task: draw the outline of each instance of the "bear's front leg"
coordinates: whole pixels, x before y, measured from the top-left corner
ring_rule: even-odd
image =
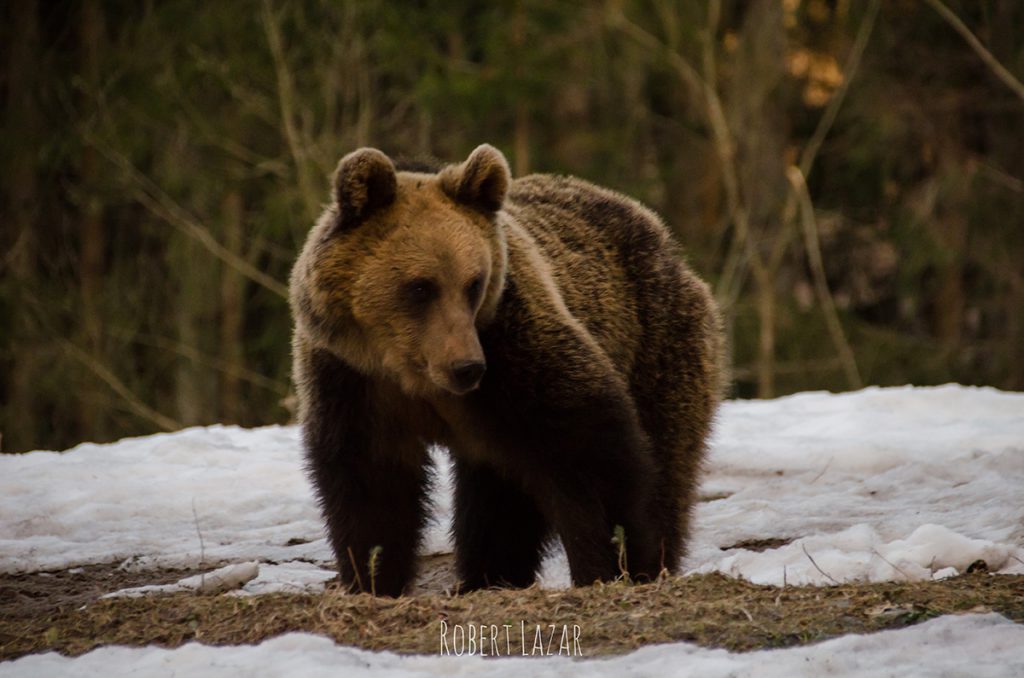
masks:
[[[573,583],[580,586],[614,579],[625,572],[639,580],[656,578],[662,567],[652,501],[655,472],[649,439],[642,427],[630,391],[609,358],[583,327],[566,316],[563,307],[543,295],[553,294],[549,286],[529,281],[508,287],[497,322],[480,333],[489,365],[479,391],[466,397],[471,419],[492,443],[492,464],[508,475],[533,498],[549,526],[559,535],[566,549]],[[542,296],[528,300],[527,287]]]
[[[422,526],[424,510],[421,504],[425,483],[423,470],[390,463],[375,463],[366,457],[359,458],[350,451],[337,451],[332,455],[326,451],[315,461],[310,457],[318,495],[333,549],[336,555],[341,582],[352,592],[369,592],[377,595],[400,596],[415,574],[416,551]]]
[[[628,397],[609,381],[600,392],[580,392],[575,402],[552,411],[551,427],[538,433],[547,440],[543,446],[530,445],[544,451],[543,465],[545,473],[534,478],[532,483],[545,514],[560,537],[567,553],[573,584],[579,586],[610,580],[626,574],[638,581],[655,579],[661,569],[649,499],[653,485],[653,467],[647,440],[640,428]]]
[[[416,551],[425,515],[424,501],[427,458],[422,444],[383,407],[366,379],[325,351],[316,350],[310,356],[299,385],[315,396],[305,399],[310,405],[302,415],[302,429],[308,465],[338,564],[340,579],[350,591],[399,596],[414,576]]]
[[[464,591],[494,586],[527,587],[533,583],[540,563],[543,544],[549,532],[547,524],[533,499],[498,470],[489,466],[468,461],[455,454],[455,515],[453,527],[457,559],[457,568]]]

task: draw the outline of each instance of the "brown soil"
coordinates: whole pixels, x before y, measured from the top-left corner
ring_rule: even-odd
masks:
[[[125,588],[151,584],[163,584],[170,583],[199,572],[199,570],[153,570],[132,572],[121,569],[117,563],[75,567],[61,571],[12,574],[0,574],[0,624],[15,623],[39,618],[74,609],[95,601],[105,594]]]

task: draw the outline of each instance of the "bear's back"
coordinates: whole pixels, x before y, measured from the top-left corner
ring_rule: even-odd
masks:
[[[665,226],[651,210],[623,195],[576,178],[547,175],[531,175],[513,181],[504,208],[533,238],[541,254],[550,264],[553,276],[568,309],[591,333],[624,376],[629,374],[643,337],[643,329],[660,294],[679,294],[678,273],[687,271],[674,251]]]
[[[534,174],[512,181],[505,209],[530,217],[521,221],[535,237],[553,236],[570,248],[581,252],[611,249],[631,260],[648,256],[663,249],[668,239],[668,232],[658,216],[642,204],[622,194],[574,177],[538,174]],[[542,243],[546,247],[553,243]]]

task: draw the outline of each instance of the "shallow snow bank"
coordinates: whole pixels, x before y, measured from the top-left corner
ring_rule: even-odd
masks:
[[[986,569],[994,572],[1019,573],[1020,561],[1015,558],[1016,553],[1024,556],[1023,550],[985,540],[970,539],[937,525],[922,525],[907,538],[885,542],[871,526],[860,524],[838,533],[800,539],[781,547],[760,553],[744,549],[733,549],[729,555],[710,561],[695,569],[698,573],[717,571],[745,578],[757,584],[782,585],[822,585],[850,581],[925,581],[963,574],[975,562],[984,561]]]
[[[11,678],[70,674],[105,678],[158,675],[218,676],[229,675],[275,676],[279,675],[404,677],[417,676],[577,676],[736,676],[778,677],[835,675],[852,676],[891,675],[905,677],[942,675],[999,676],[1024,675],[1024,627],[995,614],[942,617],[913,627],[869,635],[849,635],[811,646],[739,654],[681,643],[645,647],[627,655],[606,659],[528,658],[484,659],[478,656],[402,656],[391,653],[376,653],[337,645],[324,637],[295,633],[281,636],[254,646],[213,647],[192,643],[176,649],[108,647],[71,659],[54,653],[28,656],[0,666],[0,674]],[[582,637],[584,651],[586,628]]]
[[[0,572],[29,571],[122,560],[125,569],[142,570],[154,567],[197,567],[203,564],[255,560],[275,562],[302,561],[328,563],[334,559],[324,537],[322,520],[305,473],[297,428],[274,426],[252,429],[217,425],[129,439],[102,445],[86,443],[61,453],[42,451],[18,455],[0,455]],[[424,552],[432,553],[449,551],[446,528],[435,526],[424,536]],[[440,479],[438,507],[450,512],[446,477]],[[443,451],[433,452],[447,470]]]
[[[303,471],[297,432],[294,428],[274,427],[246,430],[235,427],[214,426],[124,440],[108,445],[82,444],[64,453],[42,452],[0,457],[0,570],[36,570],[132,558],[134,568],[196,566],[201,563],[268,559],[325,558],[329,555],[322,539],[322,524]]]
[[[1024,504],[1019,499],[1024,483],[1024,394],[952,385],[930,388],[872,388],[845,394],[805,393],[769,401],[729,401],[722,406],[711,448],[685,570],[719,571],[769,584],[948,577],[981,558],[995,571],[1024,573]],[[0,571],[27,571],[123,560],[125,568],[179,567],[259,561],[261,574],[242,589],[249,592],[316,589],[328,577],[332,556],[303,466],[297,429],[290,427],[240,428],[215,426],[124,440],[108,445],[83,444],[64,453],[44,452],[0,456]],[[448,552],[451,499],[446,454],[434,450],[439,472],[433,496],[436,518],[425,534],[424,553]],[[544,564],[543,585],[557,587],[569,584],[564,554],[556,548]]]
[[[741,469],[747,472],[787,470],[796,471],[850,470],[877,474],[906,463],[968,462],[980,453],[997,455],[1024,451],[1024,393],[1003,392],[989,387],[971,387],[949,384],[936,387],[871,387],[847,393],[807,392],[770,400],[738,400],[725,402],[714,439],[715,467]]]
[[[121,597],[137,597],[157,593],[176,593],[180,592],[217,593],[225,592],[240,588],[256,578],[261,570],[257,562],[248,562],[221,567],[213,571],[184,578],[173,584],[159,585],[148,585],[123,589],[103,596],[104,598]]]
[[[733,401],[723,404],[701,493],[711,499],[697,505],[688,569],[697,572],[719,571],[765,584],[822,584],[854,581],[919,580],[961,572],[975,560],[984,560],[992,572],[1024,573],[1024,504],[1018,499],[1024,484],[1024,394],[999,392],[993,389],[949,385],[938,387],[871,388],[844,394],[804,393],[769,401]],[[784,545],[759,551],[744,546],[769,539]]]

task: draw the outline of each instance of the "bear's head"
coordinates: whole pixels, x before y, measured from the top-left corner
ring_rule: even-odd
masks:
[[[507,161],[497,149],[485,144],[474,150],[464,163],[448,166],[436,174],[398,171],[385,153],[365,147],[342,158],[333,180],[333,201],[312,230],[291,277],[291,303],[299,334],[313,346],[327,349],[363,373],[395,380],[404,392],[417,397],[441,393],[461,395],[478,387],[487,362],[477,332],[493,318],[504,286],[507,258],[503,206],[511,179]]]

